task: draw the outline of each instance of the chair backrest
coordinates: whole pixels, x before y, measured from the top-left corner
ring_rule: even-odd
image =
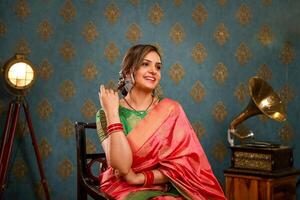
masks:
[[[98,176],[93,175],[93,165],[97,163],[99,163],[101,172],[105,171],[107,168],[107,164],[104,153],[88,153],[86,150],[86,135],[90,133],[96,133],[92,131],[87,131],[87,129],[96,129],[96,123],[75,122],[75,127],[76,137],[77,159],[77,175],[80,180],[83,181],[83,180],[93,185],[99,185],[99,181]]]

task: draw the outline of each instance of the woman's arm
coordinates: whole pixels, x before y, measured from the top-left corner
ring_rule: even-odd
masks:
[[[129,172],[129,173],[123,177],[129,184],[136,185],[143,185],[145,182],[145,175],[142,173],[135,173],[131,168]],[[162,173],[159,169],[153,169],[155,170],[150,170],[153,172],[154,178],[153,184],[158,184],[167,183],[169,180],[169,178]]]
[[[126,137],[123,131],[118,131],[111,134],[102,142],[102,146],[106,155],[107,160],[109,165],[113,168],[119,172],[120,176],[123,176],[127,174],[131,168],[132,162],[132,152],[130,146]],[[102,84],[100,87],[99,99],[106,116],[107,125],[116,123],[120,123],[119,112],[118,113],[119,105],[119,100],[118,93],[114,92],[113,90],[105,89]]]

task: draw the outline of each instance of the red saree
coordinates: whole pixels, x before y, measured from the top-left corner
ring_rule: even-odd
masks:
[[[163,99],[148,115],[137,124],[127,137],[133,152],[133,161],[132,168],[136,173],[158,168],[163,174],[169,178],[171,183],[180,193],[184,197],[155,197],[154,200],[165,199],[180,199],[205,200],[209,199],[218,200],[226,199],[220,186],[212,171],[209,163],[196,135],[189,122],[181,106],[175,101],[168,99]],[[117,199],[126,199],[131,194],[138,191],[147,190],[155,190],[164,191],[166,188],[166,184],[154,185],[150,187],[136,186],[130,185],[126,182],[118,179],[113,173],[112,168],[110,168],[99,176],[102,191]]]

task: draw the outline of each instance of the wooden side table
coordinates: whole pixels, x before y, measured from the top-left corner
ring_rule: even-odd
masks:
[[[226,184],[226,197],[230,200],[292,200],[296,200],[296,179],[300,172],[300,170],[293,168],[288,169],[280,172],[257,172],[249,170],[230,168],[224,171]]]

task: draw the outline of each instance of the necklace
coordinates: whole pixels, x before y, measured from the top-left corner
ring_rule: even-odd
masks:
[[[143,114],[148,111],[148,110],[151,106],[153,104],[154,98],[155,97],[152,97],[152,101],[151,102],[146,109],[147,110],[141,111],[137,111],[134,107],[130,105],[128,101],[124,98],[124,100],[129,107],[133,110],[139,113],[139,114]]]

